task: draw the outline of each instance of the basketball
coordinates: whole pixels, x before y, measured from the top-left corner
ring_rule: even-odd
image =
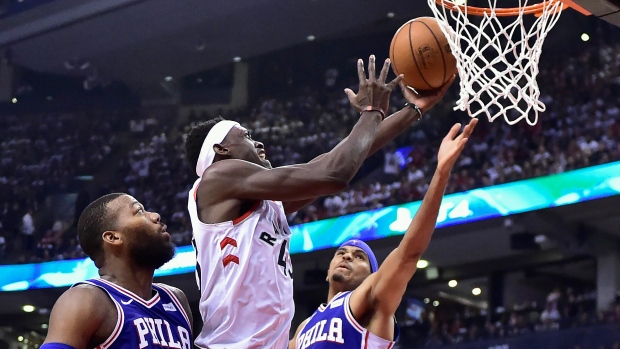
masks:
[[[409,21],[399,28],[392,40],[389,54],[391,61],[391,65],[396,75],[403,74],[405,84],[417,90],[432,90],[440,87],[448,81],[453,75],[457,73],[456,60],[452,53],[447,39],[442,32],[436,19],[429,17],[419,17]]]

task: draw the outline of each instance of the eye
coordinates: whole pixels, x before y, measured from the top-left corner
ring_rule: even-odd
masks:
[[[361,255],[356,255],[356,258],[363,260],[364,260],[364,257]]]

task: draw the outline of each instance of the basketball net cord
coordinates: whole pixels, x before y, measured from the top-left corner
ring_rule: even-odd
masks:
[[[467,6],[459,5],[449,0],[428,0],[429,5],[439,23],[442,31],[448,40],[450,48],[456,59],[460,80],[460,96],[453,110],[467,111],[471,117],[476,117],[482,113],[486,114],[491,123],[501,115],[509,125],[513,125],[523,119],[530,125],[536,125],[539,112],[545,112],[546,107],[539,99],[540,93],[536,79],[539,72],[539,60],[545,37],[558,20],[562,11],[562,2],[558,0],[547,0],[542,10],[542,14],[538,15],[531,27],[527,28],[523,21],[524,9],[529,0],[519,0],[519,11],[514,14],[514,21],[506,25],[501,23],[496,12],[496,0],[489,0],[489,9],[480,16],[471,17],[479,19],[474,23],[470,21]],[[450,27],[449,17],[454,24],[454,28]]]

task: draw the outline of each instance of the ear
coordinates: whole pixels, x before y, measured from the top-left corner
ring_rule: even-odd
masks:
[[[105,231],[102,235],[102,236],[104,243],[106,243],[114,245],[121,245],[123,242],[122,235],[116,231]]]
[[[214,144],[213,149],[216,154],[224,156],[229,154],[229,149],[220,144]]]

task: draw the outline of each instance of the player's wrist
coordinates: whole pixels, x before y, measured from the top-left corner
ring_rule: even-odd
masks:
[[[376,113],[380,114],[381,118],[381,120],[384,120],[386,116],[385,111],[381,108],[368,105],[369,106],[362,107],[360,114],[369,113]]]
[[[423,114],[423,113],[422,109],[418,107],[415,103],[405,103],[404,106],[404,108],[412,111],[417,114],[417,119],[419,120],[422,118]]]

